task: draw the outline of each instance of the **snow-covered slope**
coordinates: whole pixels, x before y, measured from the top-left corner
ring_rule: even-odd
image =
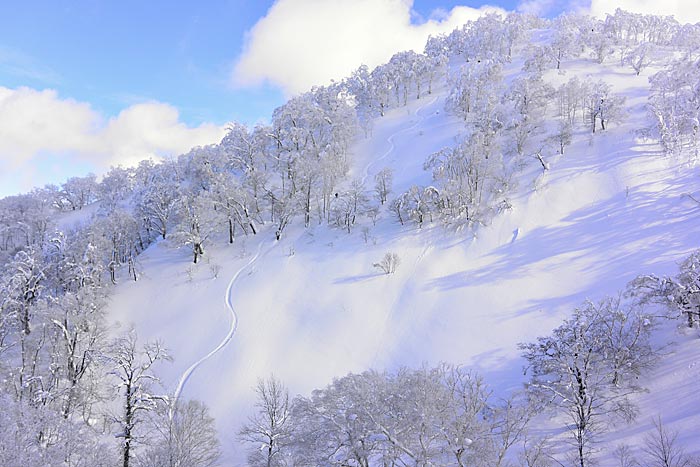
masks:
[[[516,344],[547,333],[586,298],[596,299],[618,291],[640,273],[675,274],[678,262],[697,246],[699,206],[684,194],[695,190],[696,169],[662,155],[657,143],[637,138],[633,130],[649,125],[645,107],[650,69],[639,76],[614,64],[598,66],[587,60],[568,62],[562,75],[552,71],[545,78],[555,85],[575,75],[587,80],[604,79],[628,99],[626,122],[591,136],[579,128],[564,156],[545,155],[552,169],[543,173],[537,159],[523,173],[510,209],[473,233],[449,231],[438,225],[401,225],[385,210],[374,227],[369,220],[350,233],[322,225],[290,228],[277,243],[272,229],[264,226],[258,235],[238,239],[235,244],[212,247],[199,265],[190,265],[190,251],[174,249],[158,242],[139,258],[144,275],[139,282],[122,281],[111,298],[110,315],[122,323],[134,323],[142,339],[162,338],[171,349],[175,360],[161,369],[166,385],[174,392],[188,367],[200,361],[182,385],[182,396],[206,401],[216,416],[228,462],[241,461],[243,454],[234,434],[253,408],[255,380],[274,373],[295,393],[305,393],[349,372],[446,361],[475,367],[498,392],[522,384],[522,364]],[[427,155],[453,143],[463,124],[445,112],[445,87],[377,119],[370,138],[359,137],[353,148],[355,177],[370,180],[385,165],[395,169],[395,194],[416,183],[429,183],[430,175],[421,168]],[[700,424],[700,407],[695,390],[700,378],[700,344],[688,336],[650,377],[650,393],[640,396],[643,416],[639,425],[610,434],[611,443],[642,435],[656,415],[681,432],[691,452]],[[387,252],[396,252],[402,261],[395,274],[386,275],[371,266]],[[234,323],[237,327],[231,341],[226,341]],[[517,73],[518,63],[505,72]],[[201,361],[222,343],[219,350]]]

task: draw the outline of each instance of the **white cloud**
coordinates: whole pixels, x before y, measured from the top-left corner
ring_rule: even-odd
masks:
[[[412,0],[277,0],[267,13],[248,33],[246,46],[234,69],[233,78],[235,84],[241,86],[258,85],[266,81],[281,87],[287,94],[303,92],[315,85],[327,84],[332,79],[342,79],[363,63],[371,67],[387,61],[395,52],[411,49],[421,52],[429,35],[447,32],[488,12],[504,12],[499,8],[484,6],[478,9],[462,6],[455,7],[450,12],[436,11],[428,21],[417,25],[411,23]]]
[[[101,137],[105,143],[105,154],[114,161],[127,165],[132,165],[144,159],[144,155],[151,155],[157,158],[186,152],[194,146],[219,142],[224,135],[224,131],[221,127],[210,124],[203,124],[198,127],[192,128],[179,121],[179,115],[177,109],[169,105],[157,102],[150,102],[133,105],[124,110],[116,117],[110,120],[106,126],[101,131]]]
[[[700,3],[696,0],[666,0],[662,1],[656,0],[591,0],[591,15],[598,17],[603,17],[608,13],[613,14],[616,8],[638,13],[661,15],[674,15],[677,20],[681,23],[693,23],[700,22]]]
[[[516,9],[520,13],[524,13],[541,17],[548,16],[550,12],[556,8],[563,10],[568,10],[572,8],[568,1],[554,0],[521,0]]]
[[[556,0],[522,0],[517,7],[517,11],[521,13],[529,14],[537,16],[544,16],[551,11],[553,7],[559,3],[561,3]]]
[[[516,11],[541,17],[552,17],[565,12],[577,12],[589,14],[590,0],[520,0],[516,8]]]
[[[223,128],[211,124],[189,127],[180,121],[177,109],[165,103],[151,102],[132,105],[113,118],[107,119],[86,103],[60,98],[55,91],[26,88],[11,89],[0,86],[0,196],[27,190],[46,183],[62,181],[65,177],[89,170],[99,173],[112,165],[132,165],[148,157],[156,158],[184,153],[194,146],[218,142],[224,134]]]

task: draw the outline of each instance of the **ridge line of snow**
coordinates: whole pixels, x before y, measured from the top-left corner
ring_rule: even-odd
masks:
[[[238,318],[232,303],[232,289],[235,283],[238,279],[243,271],[255,263],[259,257],[262,249],[263,242],[261,241],[254,256],[232,276],[225,293],[224,298],[225,304],[231,316],[231,322],[229,332],[215,348],[191,365],[183,374],[180,379],[173,397],[174,403],[171,407],[169,415],[172,419],[172,412],[173,408],[177,402],[185,385],[194,371],[203,363],[225,347],[229,343],[236,331],[238,324]]]

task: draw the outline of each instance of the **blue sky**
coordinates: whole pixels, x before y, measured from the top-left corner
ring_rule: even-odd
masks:
[[[38,89],[55,88],[60,96],[90,103],[95,109],[108,115],[116,115],[121,109],[137,102],[152,100],[169,103],[178,108],[183,121],[190,125],[211,122],[222,124],[231,120],[251,122],[268,117],[274,108],[284,102],[284,93],[275,86],[234,87],[230,80],[230,71],[244,44],[245,34],[267,11],[274,2],[233,0],[212,2],[156,1],[27,1],[6,5],[0,20],[0,85],[12,88],[26,86]],[[413,4],[417,21],[439,8],[450,11],[456,5],[480,6],[480,2],[452,0],[416,0]],[[516,8],[515,0],[489,2],[507,9]]]
[[[28,190],[33,186],[61,182],[68,176],[102,172],[112,165],[129,165],[147,157],[161,158],[186,152],[191,146],[212,143],[222,138],[225,123],[234,120],[249,124],[265,119],[290,95],[344,76],[362,63],[372,66],[387,60],[394,51],[421,47],[428,33],[444,32],[484,12],[482,2],[466,0],[271,0],[260,1],[224,0],[200,2],[153,0],[84,0],[24,1],[4,2],[0,8],[0,196]],[[504,10],[529,9],[551,16],[566,9],[590,6],[590,0],[493,0],[487,4]],[[611,4],[653,0],[614,0]]]
[[[170,103],[178,108],[184,121],[191,125],[206,122],[224,123],[232,119],[251,119],[269,112],[270,107],[281,103],[282,93],[273,89],[234,90],[230,84],[228,76],[232,65],[242,46],[244,34],[265,12],[272,2],[253,1],[203,2],[144,1],[33,1],[14,2],[0,18],[0,84],[9,87],[27,86],[39,89],[48,88],[56,89],[61,96],[91,103],[94,108],[108,115],[115,115],[123,108],[137,102],[152,100]]]

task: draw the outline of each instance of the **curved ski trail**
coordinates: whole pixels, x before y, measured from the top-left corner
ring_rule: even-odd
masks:
[[[232,303],[232,289],[242,272],[251,266],[256,262],[260,255],[264,241],[261,241],[254,256],[234,274],[229,283],[224,296],[225,305],[231,316],[231,322],[228,333],[216,347],[191,365],[183,374],[180,379],[173,397],[173,402],[170,412],[170,417],[172,417],[172,409],[176,404],[181,394],[184,387],[189,380],[194,371],[203,363],[209,359],[225,347],[229,343],[236,331],[238,324],[238,318]]]
[[[368,178],[370,169],[372,166],[385,159],[395,150],[394,138],[402,133],[414,130],[427,118],[419,115],[419,112],[432,105],[438,100],[439,96],[436,95],[431,102],[427,102],[416,109],[414,114],[417,118],[415,122],[408,127],[396,131],[386,138],[386,140],[389,144],[389,149],[386,151],[379,157],[370,161],[364,168],[364,174],[360,183],[364,184]]]

